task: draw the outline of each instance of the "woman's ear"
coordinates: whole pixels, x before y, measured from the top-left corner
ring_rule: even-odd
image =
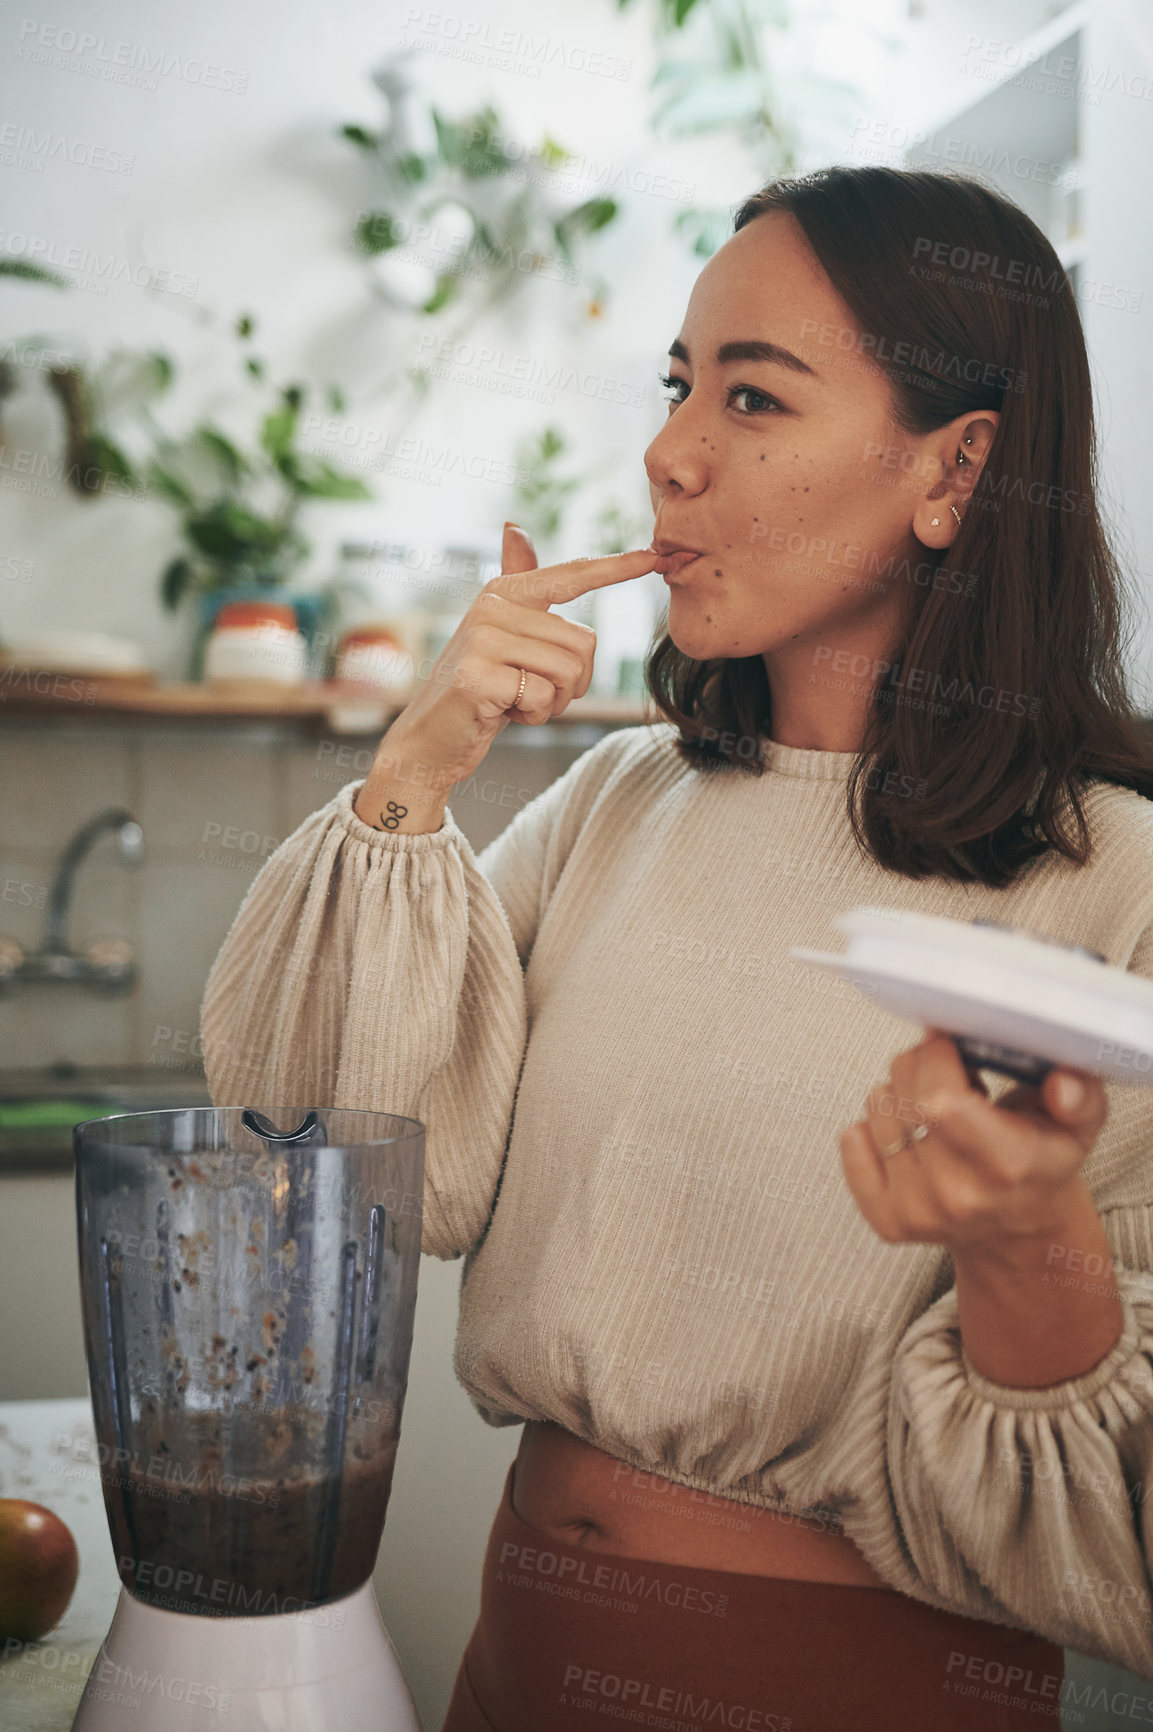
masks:
[[[930,466],[937,471],[937,478],[917,502],[912,528],[918,539],[927,547],[941,549],[950,546],[955,538],[989,452],[1000,417],[996,410],[968,411],[941,428],[932,436]]]
[[[995,435],[1000,416],[996,410],[980,410],[959,417],[950,425],[954,430],[951,467],[946,477],[948,492],[962,514],[975,488]]]

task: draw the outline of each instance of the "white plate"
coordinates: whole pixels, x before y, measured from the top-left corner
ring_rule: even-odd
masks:
[[[881,1007],[906,1020],[962,1037],[961,1050],[967,1061],[1035,1082],[1054,1064],[1070,1066],[1118,1083],[1153,1084],[1153,983],[1043,935],[892,909],[861,907],[836,917],[833,923],[849,937],[848,950],[838,955],[793,946],[790,955],[837,973]]]

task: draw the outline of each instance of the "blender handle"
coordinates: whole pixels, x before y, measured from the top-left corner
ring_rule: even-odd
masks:
[[[307,1145],[326,1146],[327,1134],[324,1125],[315,1111],[310,1111],[294,1132],[278,1132],[268,1118],[251,1107],[243,1110],[241,1117],[244,1127],[269,1144],[302,1146]]]

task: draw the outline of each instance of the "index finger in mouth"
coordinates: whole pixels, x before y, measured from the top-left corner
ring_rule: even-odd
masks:
[[[657,556],[650,547],[614,555],[579,558],[553,566],[524,572],[503,574],[492,581],[491,587],[498,593],[525,604],[546,609],[551,605],[567,603],[592,590],[633,579],[653,569]]]

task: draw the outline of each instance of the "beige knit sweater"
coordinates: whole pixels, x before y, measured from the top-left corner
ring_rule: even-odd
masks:
[[[855,847],[843,807],[851,754],[768,745],[765,777],[694,771],[675,759],[668,724],[608,733],[477,856],[448,811],[438,833],[396,836],[369,828],[351,810],[360,783],[350,783],[284,841],[253,883],[209,977],[202,1018],[209,1088],[218,1104],[299,1102],[410,1114],[427,1127],[423,1250],[464,1259],[455,1372],[490,1425],[550,1418],[612,1455],[683,1484],[756,1505],[835,1510],[869,1562],[897,1589],[947,1610],[1021,1626],[1153,1678],[1150,1485],[1153,1442],[1153,1088],[1109,1085],[1110,1116],[1085,1168],[1118,1268],[1125,1332],[1107,1359],[1078,1380],[1035,1391],[993,1385],[969,1367],[961,1348],[950,1257],[941,1246],[884,1243],[862,1217],[843,1177],[837,1136],[919,1033],[841,981],[788,956],[790,945],[842,948],[832,916],[863,903],[1017,923],[1102,950],[1109,961],[1153,978],[1153,802],[1098,782],[1086,797],[1095,853],[1082,869],[1049,853],[1004,891],[889,874]]]

